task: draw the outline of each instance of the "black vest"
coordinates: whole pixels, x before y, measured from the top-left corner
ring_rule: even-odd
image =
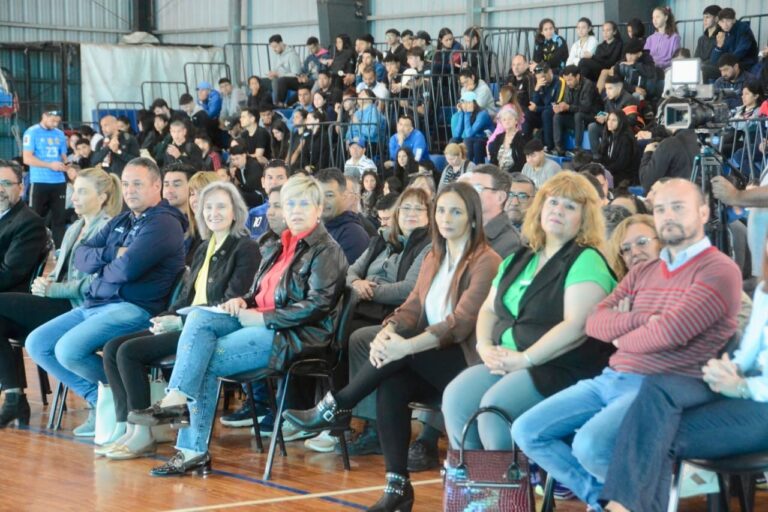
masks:
[[[511,327],[516,345],[520,351],[524,351],[535,343],[554,326],[563,321],[564,286],[569,270],[582,252],[587,248],[570,241],[551,257],[535,277],[521,298],[516,319],[503,303],[503,296],[531,260],[536,253],[525,246],[515,253],[500,280],[494,308],[498,319],[491,334],[495,344],[501,344],[502,334]],[[537,391],[545,396],[550,396],[582,379],[595,377],[604,369],[614,349],[612,345],[585,336],[585,341],[576,348],[541,365],[528,369]]]

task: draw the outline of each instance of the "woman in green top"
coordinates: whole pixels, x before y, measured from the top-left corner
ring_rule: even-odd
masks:
[[[483,362],[467,369],[449,384],[444,393],[442,407],[450,443],[457,448],[465,422],[481,406],[494,406],[503,410],[513,419],[548,396],[582,379],[597,375],[607,363],[609,353],[605,344],[585,337],[584,328],[587,316],[596,305],[614,289],[616,280],[602,254],[604,226],[599,198],[594,188],[584,177],[572,172],[562,172],[547,181],[537,194],[525,217],[522,231],[529,244],[504,260],[478,316],[477,327],[477,350]],[[508,425],[494,415],[481,415],[471,427],[464,447],[471,449],[508,450],[513,445]]]

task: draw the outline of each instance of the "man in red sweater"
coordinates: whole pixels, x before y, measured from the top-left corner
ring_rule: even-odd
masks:
[[[681,179],[672,179],[662,185],[654,199],[654,220],[663,248],[659,259],[635,266],[613,292],[597,306],[586,322],[585,334],[615,345],[617,349],[603,373],[594,379],[582,381],[540,403],[518,418],[512,429],[513,437],[523,451],[561,484],[570,489],[594,511],[603,510],[598,501],[610,462],[617,433],[626,412],[638,392],[645,375],[662,373],[701,377],[701,367],[711,358],[715,358],[737,328],[736,316],[740,306],[741,274],[736,264],[710,244],[704,233],[704,226],[709,217],[709,209],[699,188],[691,182]],[[566,442],[573,436],[572,445]]]

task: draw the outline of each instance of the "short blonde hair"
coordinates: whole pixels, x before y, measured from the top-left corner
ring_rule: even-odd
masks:
[[[452,155],[458,156],[465,160],[466,156],[466,147],[464,144],[454,143],[448,143],[444,149],[443,153],[445,156]]]
[[[318,207],[322,207],[323,201],[323,194],[318,181],[313,177],[297,174],[288,179],[282,186],[281,191],[281,201],[284,203],[287,199],[302,196],[306,196]]]
[[[656,230],[654,220],[652,216],[647,214],[635,214],[627,218],[617,225],[613,232],[611,237],[608,242],[607,258],[610,265],[617,277],[617,280],[621,280],[628,272],[629,270],[620,252],[620,247],[625,236],[630,226],[637,224],[643,224],[649,227],[656,234]]]
[[[209,184],[199,192],[198,208],[195,214],[198,229],[201,239],[206,240],[210,238],[211,234],[204,219],[204,204],[206,199],[213,193],[217,191],[223,191],[228,195],[232,203],[233,215],[233,222],[230,231],[230,235],[237,239],[250,234],[246,225],[248,217],[248,209],[240,193],[235,185],[229,182],[219,180]]]
[[[605,223],[598,194],[594,186],[584,177],[572,171],[562,171],[545,182],[534,198],[526,214],[521,232],[529,242],[529,246],[535,251],[542,249],[546,241],[546,235],[541,224],[541,214],[546,200],[551,196],[563,197],[582,205],[582,215],[581,224],[574,240],[578,245],[592,247],[604,253],[605,237]]]
[[[188,185],[190,189],[194,190],[198,193],[208,185],[217,181],[221,181],[221,178],[213,171],[199,171],[192,176],[189,180]]]

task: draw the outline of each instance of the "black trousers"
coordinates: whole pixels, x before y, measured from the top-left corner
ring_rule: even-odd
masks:
[[[283,103],[286,101],[287,94],[289,90],[297,91],[300,85],[297,77],[292,76],[290,77],[280,77],[273,80],[273,88],[275,91],[275,97],[278,102]]]
[[[41,183],[32,183],[30,189],[30,207],[39,215],[45,219],[50,213],[50,217],[47,222],[51,229],[56,247],[60,247],[66,228],[66,210],[65,206],[66,190],[66,183],[55,184]]]
[[[385,459],[386,471],[408,476],[407,459],[411,433],[411,412],[407,404],[414,401],[440,401],[445,387],[460,373],[466,368],[467,364],[460,346],[454,345],[444,349],[431,349],[396,361],[377,369],[367,361],[357,374],[352,377],[349,385],[335,395],[335,400],[341,409],[350,409],[373,391],[377,390],[377,422],[380,440]]]
[[[54,299],[23,293],[0,293],[0,383],[4,389],[11,388],[17,388],[21,386],[21,378],[16,365],[9,339],[13,339],[22,342],[31,331],[49,321],[71,310],[71,304],[69,300],[63,299]]]
[[[147,365],[156,360],[175,354],[181,331],[154,335],[148,330],[130,334],[113,339],[105,345],[103,351],[104,369],[113,394],[116,412],[116,421],[121,422],[126,422],[129,410],[134,410],[147,408],[151,405],[150,396],[150,387],[147,375]]]

